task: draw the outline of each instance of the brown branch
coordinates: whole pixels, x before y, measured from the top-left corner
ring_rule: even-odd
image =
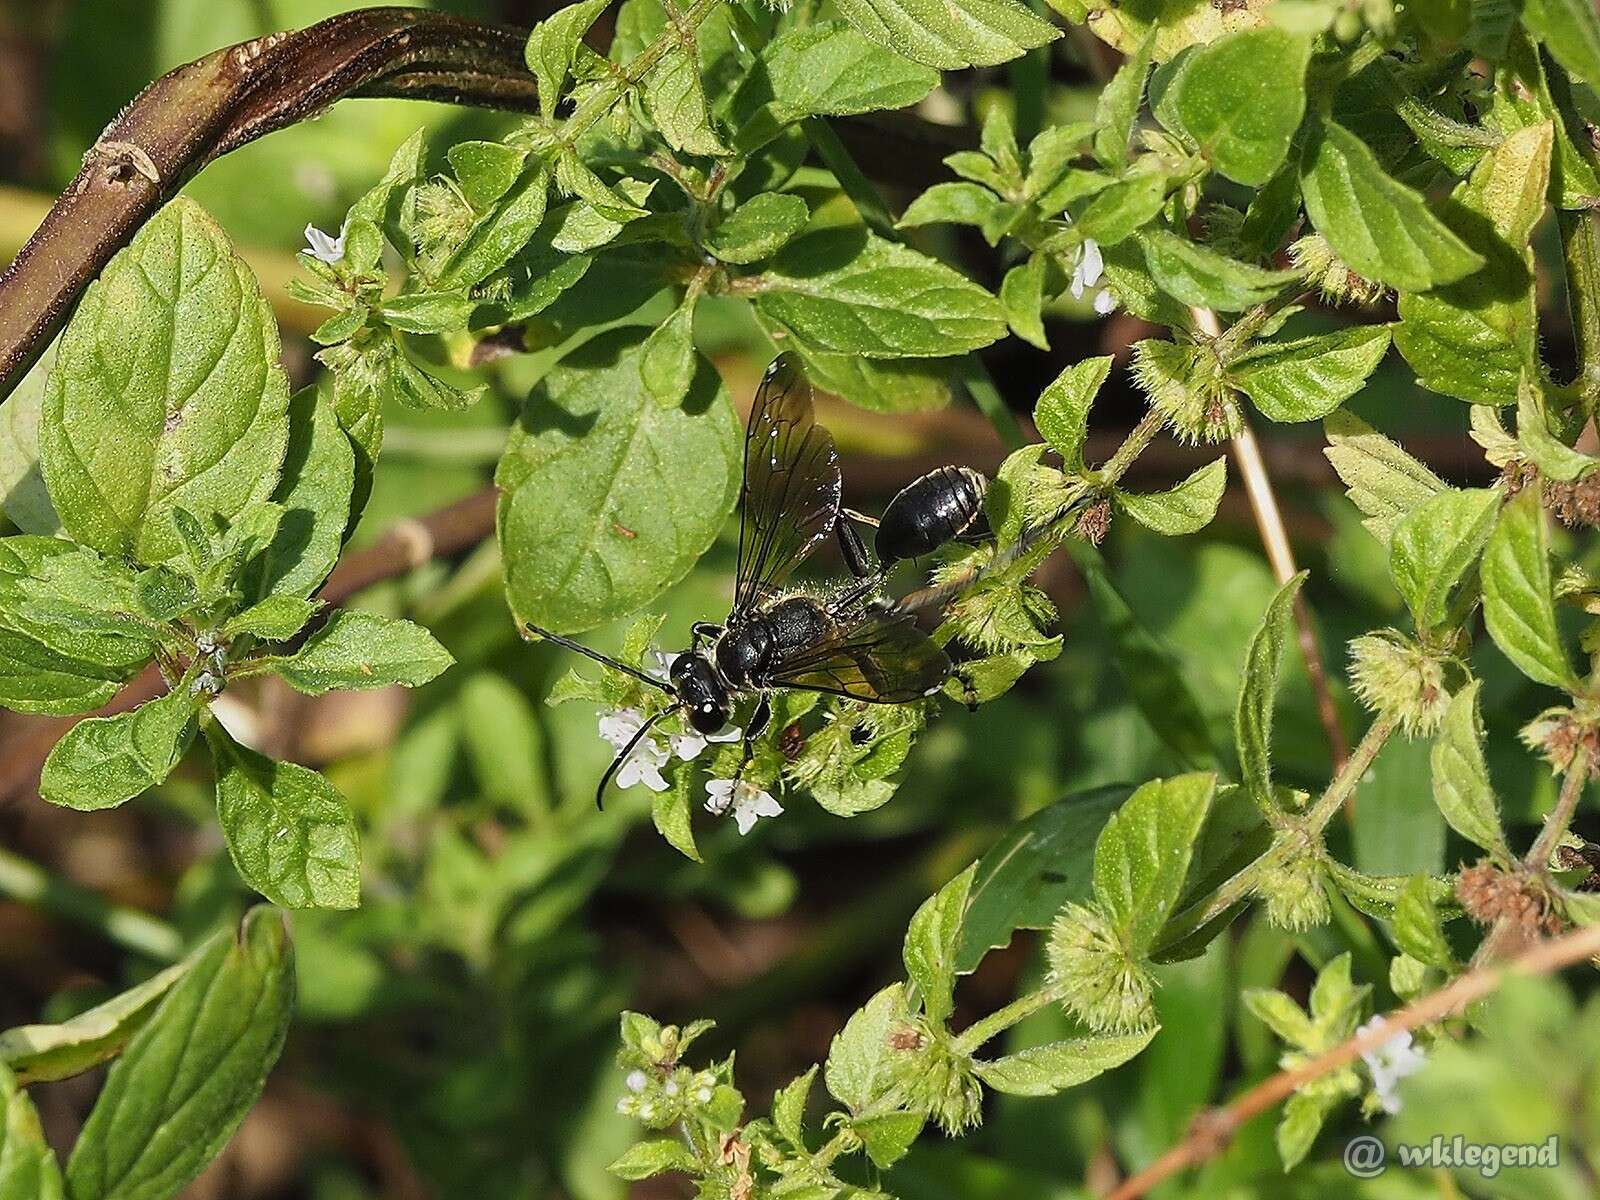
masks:
[[[1600,926],[1589,926],[1532,948],[1506,964],[1477,968],[1389,1016],[1381,1025],[1359,1032],[1338,1046],[1297,1067],[1277,1073],[1253,1087],[1226,1107],[1199,1113],[1187,1136],[1148,1166],[1105,1195],[1105,1200],[1136,1200],[1176,1173],[1197,1165],[1219,1153],[1244,1124],[1283,1101],[1306,1084],[1351,1063],[1398,1034],[1447,1018],[1496,990],[1510,974],[1541,975],[1600,955]]]
[[[497,492],[492,486],[422,518],[402,520],[369,548],[349,554],[329,577],[318,595],[330,605],[339,605],[374,584],[405,574],[431,559],[453,556],[474,546],[493,533]],[[164,693],[165,686],[159,672],[153,665],[132,680],[108,704],[93,712],[75,716],[35,719],[0,746],[0,799],[7,799],[36,788],[39,772],[50,750],[65,732],[84,717],[111,715],[129,710]]]
[[[527,112],[535,108],[535,85],[523,62],[524,32],[418,9],[375,8],[339,15],[296,33],[277,33],[221,50],[157,79],[115,119],[86,156],[83,168],[0,279],[0,400],[4,400],[64,323],[82,291],[140,226],[207,163],[264,135],[319,114],[341,98],[366,95],[409,96]]]

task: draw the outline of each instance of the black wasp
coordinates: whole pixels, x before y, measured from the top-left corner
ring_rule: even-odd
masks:
[[[744,732],[745,755],[771,719],[770,693],[784,689],[808,690],[871,703],[907,703],[936,693],[952,670],[950,658],[914,622],[912,615],[889,604],[880,591],[892,563],[926,554],[952,540],[982,536],[984,477],[965,468],[941,467],[909,485],[893,499],[877,525],[874,547],[880,565],[875,568],[846,516],[871,521],[842,508],[842,474],[833,438],[814,418],[810,386],[792,355],[785,353],[768,368],[755,400],[746,433],[739,548],[733,605],[722,625],[699,621],[692,628],[692,646],[674,660],[666,682],[566,638],[529,625],[527,630],[666,692],[675,702],[647,720],[612,762],[596,789],[599,804],[612,777],[657,722],[681,710],[694,730],[707,735],[723,728],[738,697],[753,693],[758,699]],[[830,533],[837,537],[853,581],[833,592],[781,588],[788,576]]]

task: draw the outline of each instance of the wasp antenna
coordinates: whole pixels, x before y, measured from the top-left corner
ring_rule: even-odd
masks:
[[[603,810],[603,801],[604,795],[611,781],[624,763],[653,726],[667,716],[678,711],[683,705],[676,704],[658,712],[646,720],[616,756],[603,774],[598,784],[595,797],[597,809]]]
[[[522,628],[526,633],[530,633],[619,671],[658,689],[669,695],[676,695],[674,689],[667,683],[638,669],[599,652],[570,639],[546,630],[530,623],[524,622]]]

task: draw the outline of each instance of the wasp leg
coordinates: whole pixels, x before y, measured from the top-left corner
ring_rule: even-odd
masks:
[[[724,631],[722,626],[708,622],[695,622],[691,627],[691,641],[690,654],[698,653],[702,641],[715,641]]]
[[[758,702],[745,727],[743,741],[743,755],[735,778],[741,778],[745,769],[753,758],[755,740],[759,738],[771,722],[772,710],[769,696],[764,693],[759,696]]]
[[[862,580],[882,574],[873,565],[870,553],[860,536],[847,519],[837,519],[835,525],[835,529],[843,559],[853,577]]]

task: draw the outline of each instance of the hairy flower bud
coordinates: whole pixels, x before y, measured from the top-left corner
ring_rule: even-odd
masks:
[[[1581,704],[1576,707],[1557,706],[1544,710],[1523,728],[1519,735],[1524,744],[1542,756],[1558,775],[1569,770],[1580,748],[1586,751],[1590,776],[1600,775],[1600,712],[1589,711],[1594,706]]]
[[[1236,396],[1224,377],[1220,362],[1207,346],[1150,339],[1135,344],[1132,369],[1137,383],[1166,418],[1175,436],[1190,443],[1218,442],[1232,435],[1240,427]]]
[[[1443,659],[1397,631],[1385,630],[1353,639],[1350,644],[1352,688],[1362,703],[1369,709],[1398,722],[1408,736],[1429,736],[1438,730],[1452,697],[1445,684]]]
[[[1334,304],[1372,304],[1383,297],[1384,287],[1353,272],[1339,259],[1326,239],[1321,234],[1310,234],[1292,243],[1289,249],[1290,258],[1295,267],[1306,272],[1310,277],[1309,282],[1318,288],[1324,298]]]
[[[1066,1009],[1097,1031],[1112,1030],[1124,1031],[1146,1028],[1154,1022],[1153,998],[1155,983],[1147,968],[1130,954],[1102,912],[1092,907],[1069,902],[1058,914],[1052,926],[1047,945],[1051,982],[1060,989]]]
[[[1325,924],[1331,917],[1330,905],[1323,883],[1323,871],[1317,851],[1303,845],[1298,852],[1290,855],[1264,872],[1256,890],[1266,902],[1268,920],[1275,927],[1291,931],[1300,931]]]
[[[983,1091],[981,1083],[973,1071],[970,1056],[956,1053],[940,1030],[931,1029],[919,1020],[890,1034],[890,1046],[898,1051],[895,1060],[896,1080],[904,1090],[906,1107],[924,1112],[948,1134],[957,1134],[981,1124]]]

